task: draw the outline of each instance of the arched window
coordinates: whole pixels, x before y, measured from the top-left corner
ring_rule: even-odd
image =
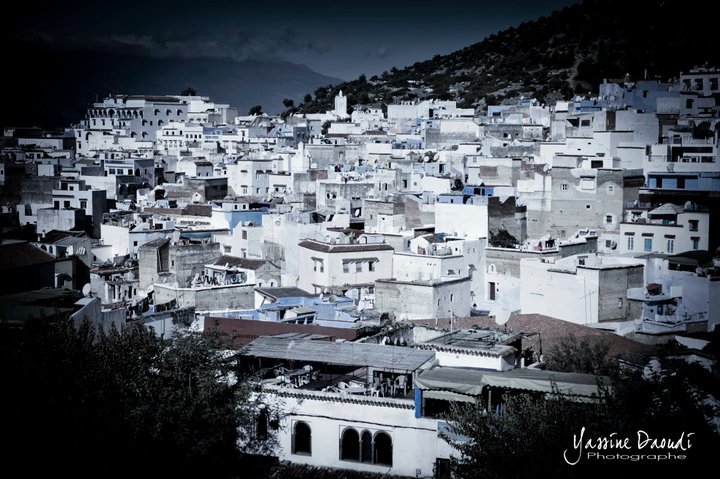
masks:
[[[384,432],[379,432],[375,434],[374,443],[374,463],[388,466],[392,466],[393,449],[392,440],[388,434]]]
[[[359,461],[360,457],[360,439],[357,431],[351,428],[347,428],[342,432],[340,447],[340,459],[343,460]]]
[[[257,417],[256,432],[256,437],[262,440],[267,439],[268,435],[268,415],[266,410],[262,409],[259,413]]]
[[[362,433],[361,438],[361,462],[372,462],[373,456],[372,434],[367,430]]]
[[[166,116],[170,116],[171,114],[171,109],[167,109],[166,112]]]
[[[306,422],[295,422],[292,438],[292,454],[300,454],[311,455],[311,431],[310,427]]]
[[[178,117],[181,116],[182,112],[182,110],[180,109],[178,109],[177,112],[176,111]]]
[[[142,126],[146,126],[148,122],[147,120],[143,119],[142,122]]]

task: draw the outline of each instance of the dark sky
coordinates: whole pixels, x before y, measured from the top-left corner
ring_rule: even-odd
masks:
[[[373,75],[395,66],[400,67],[456,50],[477,42],[492,33],[528,20],[532,20],[574,3],[578,0],[521,0],[491,1],[481,0],[389,1],[367,0],[304,1],[268,0],[221,2],[212,0],[178,1],[160,4],[133,0],[62,2],[55,0],[51,2],[24,1],[13,5],[14,12],[4,12],[3,29],[11,38],[11,48],[21,48],[24,41],[40,42],[58,49],[85,49],[132,52],[154,57],[228,57],[236,59],[279,59],[304,64],[321,73],[351,80],[362,73]]]

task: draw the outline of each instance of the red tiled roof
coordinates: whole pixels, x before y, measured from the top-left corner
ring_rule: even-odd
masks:
[[[5,242],[0,245],[0,271],[8,270],[30,266],[38,264],[47,263],[55,261],[55,257],[36,246],[27,242]]]
[[[329,336],[331,340],[339,339],[354,340],[357,333],[356,329],[324,327],[312,324],[299,324],[229,318],[222,318],[205,316],[205,330],[209,330],[215,327],[219,328],[220,334],[229,341],[232,348],[239,348],[250,343],[259,337],[288,333],[308,333]]]

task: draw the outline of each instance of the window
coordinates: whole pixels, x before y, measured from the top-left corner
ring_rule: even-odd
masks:
[[[608,224],[612,223],[613,220],[612,215],[606,215],[605,218],[605,222]]]
[[[368,263],[369,269],[370,273],[371,272],[375,271],[375,261],[371,261]]]
[[[496,300],[496,283],[494,282],[489,282],[489,300],[493,300],[492,301]]]
[[[379,432],[375,434],[374,443],[374,463],[379,465],[392,466],[393,462],[393,451],[392,440],[388,434],[384,432]]]
[[[667,239],[667,243],[666,252],[669,253],[673,253],[674,251],[674,239]]]
[[[564,183],[561,186],[561,190],[563,191],[567,191],[568,189],[568,184]]]
[[[677,178],[677,189],[684,189],[685,187],[685,178],[681,177],[682,178]]]
[[[314,262],[313,271],[320,272],[324,272],[324,260],[319,259],[315,259],[313,260]]]
[[[651,252],[652,250],[652,238],[644,238],[644,251],[647,252]]]
[[[591,204],[586,204],[585,207],[588,211],[589,210],[591,209]]]
[[[452,302],[454,299],[454,294],[451,293],[450,296],[450,301]]]
[[[698,250],[699,248],[699,240],[701,240],[697,237],[693,237],[691,238],[692,242],[692,249],[694,250]]]
[[[356,272],[358,273],[362,272],[362,262],[359,261],[355,263],[356,268]]]
[[[340,448],[340,460],[360,461],[360,438],[357,431],[352,428],[346,428],[341,435]]]
[[[607,193],[610,194],[614,194],[615,188],[614,190],[614,185],[608,185],[607,188]]]
[[[343,262],[343,273],[349,273],[349,262]]]
[[[607,248],[611,248],[612,246],[612,240],[605,240],[605,247]]]
[[[63,207],[66,208],[70,208],[70,202],[71,201],[67,200],[63,202]]]
[[[133,246],[136,247],[138,246],[138,241],[133,241]]]
[[[634,249],[634,236],[628,236],[627,239],[627,250],[629,251],[633,251]]]
[[[584,190],[591,190],[595,189],[595,183],[594,179],[588,178],[584,178],[582,179],[581,180],[581,189]]]
[[[299,421],[294,424],[292,439],[292,453],[302,455],[311,455],[311,430],[309,424]]]
[[[242,239],[247,240],[247,230],[242,230],[241,233]]]
[[[689,220],[689,230],[692,231],[698,231],[699,221],[700,220]]]
[[[80,200],[80,208],[82,209],[86,209],[87,207],[87,200]]]

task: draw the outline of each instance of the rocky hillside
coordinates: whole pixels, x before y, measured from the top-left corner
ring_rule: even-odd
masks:
[[[426,98],[455,99],[463,107],[483,108],[487,105],[513,101],[521,96],[538,98],[543,103],[577,94],[596,93],[598,84],[605,78],[617,79],[629,74],[636,79],[655,78],[666,80],[696,65],[720,65],[720,50],[716,46],[716,19],[709,1],[702,0],[690,4],[677,0],[650,0],[629,8],[625,0],[587,0],[551,14],[489,36],[480,42],[447,55],[438,55],[429,60],[369,78],[362,76],[355,80],[316,89],[311,100],[299,105],[300,112],[319,112],[332,109],[332,98],[339,89],[349,96],[348,105],[387,104],[393,102]],[[645,10],[641,16],[635,13],[637,9]]]

